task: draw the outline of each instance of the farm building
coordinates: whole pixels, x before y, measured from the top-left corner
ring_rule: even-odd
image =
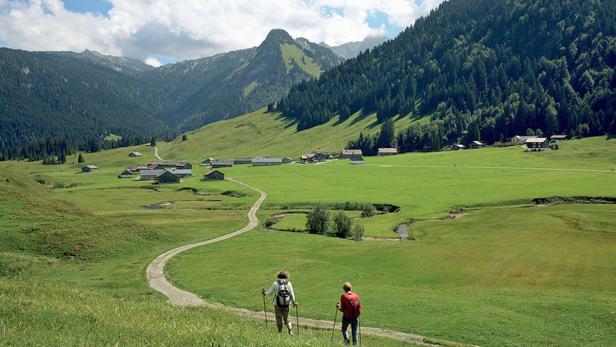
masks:
[[[118,178],[132,178],[133,176],[133,172],[127,169],[126,168],[123,172],[118,175]]]
[[[131,158],[137,157],[141,157],[142,155],[141,153],[136,151],[133,151],[129,153],[129,157],[133,157]]]
[[[568,136],[566,135],[554,135],[550,137],[550,140],[554,142],[563,142],[568,140]]]
[[[166,171],[159,176],[158,175],[157,182],[160,183],[180,183],[180,177],[173,173],[169,171]]]
[[[463,150],[467,148],[464,145],[460,144],[456,144],[451,146],[451,150]]]
[[[192,169],[192,164],[188,162],[174,161],[152,161],[147,163],[148,169],[166,168],[187,169]]]
[[[252,163],[253,158],[245,157],[241,158],[236,158],[233,160],[233,164],[235,165],[250,164]]]
[[[126,170],[128,170],[134,173],[134,172],[138,172],[142,170],[146,170],[147,168],[147,166],[143,165],[128,165],[126,168]]]
[[[224,173],[220,172],[222,171],[214,170],[209,170],[208,172],[204,173],[204,180],[224,180]]]
[[[87,165],[83,167],[81,171],[85,173],[89,173],[95,171],[99,169],[97,166],[93,165]]]
[[[300,159],[300,163],[304,164],[309,163],[323,162],[331,158],[331,154],[330,153],[320,152],[315,152],[307,154],[301,156]]]
[[[211,162],[210,160],[210,165],[212,168],[231,167],[234,165],[234,164],[233,160],[212,160]]]
[[[341,157],[344,159],[351,159],[351,157],[356,156],[363,156],[362,150],[360,149],[343,149]]]
[[[150,169],[146,170],[141,170],[139,180],[145,181],[146,180],[155,180],[164,173],[167,171],[163,169],[148,170]]]
[[[208,158],[204,160],[203,160],[200,165],[201,166],[210,166],[212,161],[216,160],[213,158]]]
[[[526,142],[527,150],[531,152],[545,151],[545,150],[549,149],[549,140],[546,138],[536,138],[532,139],[528,139]]]
[[[354,155],[349,158],[350,160],[350,164],[356,165],[363,164],[364,162],[363,156],[361,155]]]
[[[176,169],[174,168],[170,170],[172,173],[181,178],[193,177],[193,173],[192,169]]]
[[[398,152],[397,148],[378,148],[378,156],[389,156],[398,154]]]
[[[283,161],[283,159],[279,157],[257,157],[252,160],[252,166],[267,166],[282,165]]]
[[[524,144],[527,140],[537,138],[537,136],[524,136],[516,135],[510,139],[510,143],[514,144],[515,145],[520,145]]]
[[[472,141],[468,146],[468,148],[474,149],[481,148],[485,146],[482,142],[478,141]]]
[[[282,158],[282,163],[284,164],[288,164],[293,163],[293,159],[289,157],[284,157],[286,158]]]

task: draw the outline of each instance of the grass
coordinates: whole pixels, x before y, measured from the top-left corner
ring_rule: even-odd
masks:
[[[613,265],[616,260],[616,205],[560,205],[541,208],[498,208],[475,211],[461,219],[438,222],[420,222],[412,226],[418,242],[358,242],[287,232],[254,232],[226,242],[191,251],[172,260],[167,272],[180,287],[190,290],[209,300],[259,310],[259,289],[268,285],[276,271],[282,268],[289,269],[304,315],[331,320],[333,306],[339,296],[341,283],[348,280],[353,282],[365,305],[364,324],[417,333],[433,337],[490,346],[519,345],[612,345],[616,343],[616,271]],[[242,283],[243,290],[228,290],[228,283]]]
[[[170,248],[186,243],[215,237],[245,224],[245,209],[254,197],[247,191],[246,198],[232,198],[219,193],[230,188],[242,190],[239,186],[226,182],[206,183],[190,179],[184,184],[199,187],[199,195],[177,190],[178,186],[167,186],[159,192],[138,187],[143,183],[120,181],[101,174],[71,176],[74,169],[70,164],[46,172],[47,179],[75,179],[80,185],[66,189],[53,189],[33,180],[41,177],[39,173],[31,175],[18,174],[9,169],[0,168],[0,251],[0,345],[159,345],[266,346],[277,345],[300,346],[331,346],[329,332],[303,331],[301,339],[291,339],[274,333],[272,326],[266,331],[261,323],[218,311],[204,308],[184,309],[170,306],[163,297],[148,288],[143,278],[146,265],[157,255]],[[170,209],[146,210],[141,206],[155,201],[176,199],[186,206],[176,203]],[[374,345],[397,346],[401,344],[389,340],[366,338],[366,342]],[[199,200],[203,196],[220,200],[215,207]],[[38,167],[22,163],[12,163],[13,167],[33,169]],[[192,211],[204,203],[209,209]],[[223,199],[239,199],[232,203]]]
[[[322,71],[319,65],[315,63],[313,58],[304,55],[303,51],[297,46],[292,44],[285,44],[287,43],[281,45],[280,49],[281,49],[283,59],[287,68],[287,72],[291,71],[295,64],[301,69],[313,77],[318,78]]]
[[[307,210],[319,203],[387,203],[400,206],[400,212],[359,219],[368,236],[395,237],[392,227],[408,219],[417,220],[410,229],[417,242],[356,242],[305,234],[261,230],[176,257],[167,269],[173,280],[209,300],[260,310],[259,289],[271,282],[273,273],[285,266],[291,269],[303,312],[307,316],[331,320],[341,281],[352,280],[366,304],[365,325],[385,327],[444,339],[488,345],[616,345],[615,256],[615,205],[565,205],[523,208],[533,198],[555,196],[616,196],[616,139],[592,138],[563,143],[559,151],[527,154],[518,147],[442,153],[415,153],[383,158],[369,158],[364,166],[351,166],[344,160],[321,165],[288,165],[258,168],[239,166],[221,171],[269,193],[260,220],[291,210]],[[153,149],[144,145],[84,155],[87,163],[99,166],[101,171],[83,175],[73,155],[65,165],[45,166],[24,161],[1,163],[0,172],[0,341],[13,345],[145,344],[164,345],[208,344],[233,345],[328,345],[327,334],[315,332],[293,343],[260,329],[260,324],[208,309],[176,309],[147,287],[143,278],[146,265],[157,255],[179,245],[228,233],[246,223],[245,213],[257,194],[231,182],[201,182],[202,168],[195,167],[195,176],[178,185],[153,186],[149,183],[116,179],[124,166],[154,160]],[[337,120],[298,134],[293,124],[275,115],[260,112],[210,125],[190,134],[185,142],[160,143],[162,157],[197,162],[209,156],[227,158],[263,154],[296,156],[314,149],[337,151],[360,132],[378,132],[373,116],[356,116],[338,124]],[[459,220],[427,221],[466,206],[468,214]],[[302,214],[284,216],[279,226],[302,227]],[[399,129],[412,122],[408,117],[397,121]],[[128,158],[129,151],[143,152],[143,158]],[[372,340],[372,345],[396,344],[385,340]],[[229,283],[239,283],[238,289],[229,289]],[[161,203],[164,209],[147,208]],[[223,194],[233,190],[242,194]]]
[[[362,131],[366,134],[372,134],[379,130],[375,115],[362,116],[358,114],[341,123],[337,117],[327,123],[298,133],[295,123],[277,114],[267,113],[264,108],[253,113],[243,116],[210,124],[200,129],[188,133],[188,140],[184,142],[179,138],[169,143],[159,143],[161,156],[166,159],[190,160],[194,162],[199,162],[210,157],[232,159],[236,157],[265,155],[286,156],[297,158],[301,155],[315,150],[335,152],[340,152],[351,139],[355,139]],[[396,121],[396,127],[400,129],[408,127],[412,120],[409,116]]]

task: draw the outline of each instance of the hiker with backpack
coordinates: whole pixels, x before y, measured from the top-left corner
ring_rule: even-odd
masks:
[[[262,287],[262,293],[265,297],[274,294],[274,304],[277,329],[280,334],[282,331],[283,321],[288,330],[289,335],[293,336],[292,328],[292,324],[289,318],[289,306],[292,304],[295,308],[297,304],[291,282],[288,281],[289,277],[288,271],[282,271],[277,274],[277,279],[267,291]]]
[[[351,325],[352,341],[353,345],[357,345],[358,339],[358,335],[359,317],[362,312],[362,307],[359,296],[352,292],[352,287],[351,283],[347,282],[343,284],[344,294],[340,297],[340,302],[336,304],[337,309],[343,313],[342,322],[342,334],[344,339],[344,343],[348,345],[350,341],[348,334],[348,326]]]

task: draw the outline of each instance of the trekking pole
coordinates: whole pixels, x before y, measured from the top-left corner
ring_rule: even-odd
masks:
[[[337,317],[338,312],[338,308],[336,308],[334,321],[333,325],[332,332],[331,340],[333,340],[335,329]]]
[[[266,303],[266,299],[265,295],[262,295],[263,299],[264,313],[265,321],[265,325],[267,329],[267,318]]]
[[[299,317],[298,309],[298,307],[297,303],[295,307],[296,309],[296,317],[297,333],[299,337],[300,334]]]
[[[362,344],[361,326],[361,321],[358,317],[358,324],[359,346],[363,345]]]

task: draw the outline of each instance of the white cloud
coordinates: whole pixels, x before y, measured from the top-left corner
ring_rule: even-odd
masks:
[[[170,0],[110,0],[113,6],[106,16],[66,11],[61,0],[0,0],[0,38],[10,47],[32,50],[67,50],[80,51],[87,48],[107,54],[128,56],[144,60],[156,54],[183,59],[207,56],[226,51],[251,47],[259,44],[271,29],[280,28],[287,30],[294,37],[305,37],[315,42],[324,41],[331,45],[360,40],[369,35],[383,33],[384,27],[371,28],[367,20],[374,14],[383,13],[391,26],[404,27],[411,24],[414,20],[439,4],[443,0],[424,0],[419,5],[413,0]],[[326,14],[326,8],[341,9]]]
[[[150,57],[146,59],[145,62],[147,64],[154,67],[160,67],[162,64],[159,60],[153,57]]]

